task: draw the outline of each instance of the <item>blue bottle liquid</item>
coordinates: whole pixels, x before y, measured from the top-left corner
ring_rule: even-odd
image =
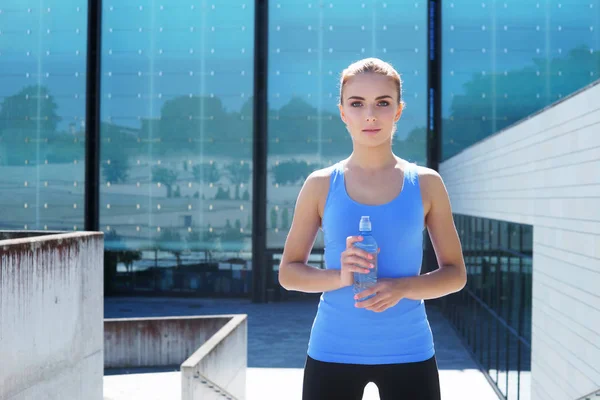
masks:
[[[362,241],[354,243],[354,246],[366,251],[372,255],[373,259],[369,260],[374,266],[368,274],[354,272],[354,282],[353,289],[355,294],[362,292],[362,291],[371,287],[377,282],[377,273],[378,269],[377,258],[378,246],[372,234],[372,230],[370,218],[369,216],[362,216],[359,225],[360,236],[364,237]],[[363,301],[372,298],[374,294],[360,300]]]

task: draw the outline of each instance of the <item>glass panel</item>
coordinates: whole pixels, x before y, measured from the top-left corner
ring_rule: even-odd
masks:
[[[443,135],[442,158],[447,159],[473,144],[501,130],[582,88],[597,79],[600,68],[597,54],[599,42],[597,22],[600,10],[590,2],[552,0],[545,2],[526,2],[515,0],[499,2],[483,1],[476,4],[470,1],[456,0],[443,3],[443,87],[442,91]]]
[[[532,256],[533,248],[533,227],[530,225],[523,225],[522,236],[523,236],[522,241],[522,252],[527,255],[531,257]]]
[[[85,152],[85,120],[87,1],[77,0],[59,1],[4,0],[0,8],[0,65],[0,154],[0,218],[2,229],[71,230],[83,229]]]
[[[348,156],[352,148],[351,140],[339,116],[339,80],[342,70],[354,61],[371,56],[380,58],[392,64],[403,77],[403,97],[406,107],[394,138],[394,149],[399,156],[422,165],[426,163],[426,97],[427,60],[426,55],[427,1],[415,0],[409,8],[400,2],[368,2],[353,0],[348,1],[308,2],[281,2],[270,7],[269,28],[269,82],[268,215],[267,243],[270,248],[282,248],[289,229],[298,192],[308,174],[314,170],[328,166]],[[314,248],[323,247],[321,233]]]
[[[225,4],[203,2],[196,4],[179,0],[161,4],[146,0],[133,5],[104,3],[103,13],[102,84],[101,99],[102,125],[100,219],[101,229],[106,233],[105,248],[110,251],[106,269],[112,290],[191,292],[198,294],[245,293],[250,275],[252,142],[254,12],[252,4],[245,1],[229,1]]]
[[[523,261],[523,276],[522,276],[524,288],[524,301],[523,299],[524,307],[523,323],[522,327],[523,331],[522,335],[527,341],[531,342],[532,326],[532,258],[524,258]]]
[[[508,249],[509,247],[509,236],[510,234],[508,228],[508,223],[505,221],[500,221],[499,231],[500,237],[499,247],[504,250]]]
[[[521,232],[519,228],[519,224],[516,224],[513,223],[509,224],[509,246],[510,250],[512,250],[516,252],[519,252],[521,247]]]

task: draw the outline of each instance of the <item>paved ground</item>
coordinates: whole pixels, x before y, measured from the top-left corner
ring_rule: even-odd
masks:
[[[205,315],[231,313],[244,313],[248,315],[248,360],[247,387],[248,400],[282,399],[289,400],[300,399],[302,372],[310,330],[317,305],[316,301],[293,301],[281,303],[255,304],[246,300],[224,299],[175,299],[153,298],[106,298],[105,303],[105,318],[187,315]],[[493,391],[449,324],[435,307],[429,306],[427,310],[436,345],[436,355],[439,366],[443,400],[478,400],[497,399]],[[105,376],[105,400],[127,400],[180,399],[180,375],[176,372]],[[365,390],[364,400],[379,399],[376,387],[371,384]]]

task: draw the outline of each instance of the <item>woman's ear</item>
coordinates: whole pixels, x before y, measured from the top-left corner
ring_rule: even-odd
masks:
[[[404,106],[404,102],[401,102],[398,107],[394,120],[394,122],[398,122],[401,116]]]
[[[343,122],[347,125],[347,123],[345,115],[343,110],[343,106],[340,104],[338,104],[338,107],[340,112],[340,116]]]

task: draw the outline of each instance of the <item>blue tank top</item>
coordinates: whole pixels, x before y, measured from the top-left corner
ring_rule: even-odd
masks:
[[[353,288],[349,287],[322,293],[312,328],[308,348],[308,355],[318,361],[357,364],[388,364],[425,361],[434,355],[434,344],[423,300],[402,299],[397,305],[379,313],[355,307]],[[360,204],[349,197],[345,185],[343,165],[339,163],[333,167],[322,223],[324,237],[326,269],[340,269],[340,254],[345,250],[347,236],[358,235],[360,217],[369,215],[372,223],[372,233],[381,250],[378,256],[378,278],[397,278],[419,275],[423,255],[424,214],[416,164],[409,164],[405,170],[403,187],[399,195],[388,203],[376,206]]]

